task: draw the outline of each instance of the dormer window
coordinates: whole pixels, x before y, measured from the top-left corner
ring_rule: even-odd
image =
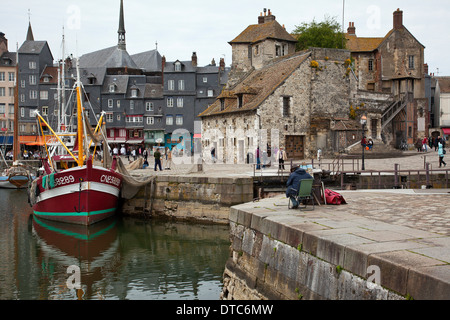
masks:
[[[110,93],[114,93],[115,92],[115,88],[116,88],[115,84],[111,84],[110,86],[109,84],[109,91]]]
[[[181,71],[182,67],[181,69],[181,62],[177,61],[176,63],[175,61],[175,71]]]
[[[96,83],[96,78],[95,76],[91,74],[88,78],[88,82],[91,86],[92,85]]]
[[[243,107],[243,94],[239,94],[238,97],[238,107],[239,109]]]
[[[133,98],[137,98],[138,96],[138,89],[131,89],[131,97]]]

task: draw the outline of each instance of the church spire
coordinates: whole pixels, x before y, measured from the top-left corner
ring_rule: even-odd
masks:
[[[118,48],[124,50],[126,50],[125,31],[124,14],[123,5],[123,0],[121,0],[120,9],[119,25],[118,34]]]
[[[29,20],[29,24],[27,34],[26,41],[34,41],[34,36],[32,31],[31,22],[31,13],[29,8],[28,10]]]

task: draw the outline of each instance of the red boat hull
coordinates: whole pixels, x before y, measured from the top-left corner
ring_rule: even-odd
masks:
[[[118,173],[112,170],[108,170],[101,167],[93,167],[91,161],[88,161],[86,166],[69,169],[49,175],[38,178],[36,190],[37,195],[36,202],[33,206],[33,212],[35,216],[49,220],[71,223],[85,225],[90,225],[110,217],[115,214],[118,204],[119,195],[122,182],[122,176]]]

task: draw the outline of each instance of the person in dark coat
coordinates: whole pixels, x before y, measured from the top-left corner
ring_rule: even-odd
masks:
[[[286,198],[290,197],[293,204],[293,209],[297,208],[299,204],[297,200],[296,202],[295,196],[298,194],[300,183],[300,181],[304,179],[313,179],[313,177],[307,173],[305,169],[299,167],[295,171],[291,173],[287,182]]]

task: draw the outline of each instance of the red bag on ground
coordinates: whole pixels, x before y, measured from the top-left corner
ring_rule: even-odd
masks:
[[[340,194],[336,192],[329,189],[325,189],[325,192],[326,204],[338,205],[342,204],[346,204],[346,202],[343,196]]]

